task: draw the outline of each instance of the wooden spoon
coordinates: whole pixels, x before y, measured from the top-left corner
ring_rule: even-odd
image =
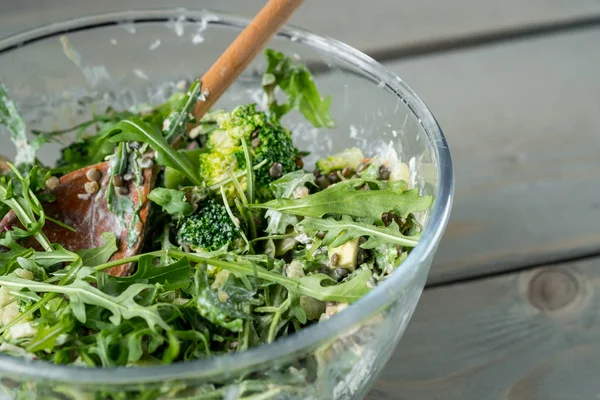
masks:
[[[139,209],[138,213],[139,219],[132,219],[133,215],[126,215],[123,227],[117,217],[108,209],[105,197],[106,190],[110,177],[110,166],[108,161],[74,171],[61,177],[57,185],[48,188],[56,197],[56,201],[43,204],[46,214],[74,228],[77,232],[70,231],[47,220],[43,230],[52,243],[58,243],[71,251],[96,247],[102,244],[101,234],[105,232],[113,232],[119,240],[117,252],[113,254],[111,261],[137,254],[141,249],[146,231],[150,204],[147,197],[154,185],[159,168],[153,167],[143,170],[143,182],[139,190],[132,181],[123,183],[123,192]],[[207,100],[197,102],[193,112],[197,121],[203,116],[248,65],[301,4],[304,0],[270,0],[205,74],[202,78],[202,90]],[[0,222],[0,232],[20,223],[11,210]],[[117,276],[128,275],[131,271],[131,264],[111,268],[107,273]],[[33,240],[29,240],[28,245],[39,248]]]

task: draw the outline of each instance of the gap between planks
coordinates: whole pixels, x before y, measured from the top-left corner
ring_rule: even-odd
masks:
[[[476,275],[441,281],[436,281],[426,284],[425,290],[439,288],[491,279],[495,278],[523,272],[528,270],[535,269],[554,268],[558,266],[570,263],[583,262],[600,258],[600,251],[593,251],[588,253],[579,254],[575,256],[567,257],[545,262],[538,262],[529,264],[525,264],[509,269],[490,272]]]
[[[380,62],[396,61],[426,55],[466,49],[517,40],[528,39],[551,34],[560,34],[576,30],[584,29],[600,25],[600,16],[575,17],[569,20],[544,23],[505,29],[499,29],[487,32],[452,37],[412,44],[391,47],[366,52],[373,58]]]

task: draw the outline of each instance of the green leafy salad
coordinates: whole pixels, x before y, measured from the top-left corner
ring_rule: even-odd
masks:
[[[308,154],[297,148],[281,118],[289,112],[299,112],[315,127],[334,128],[329,97],[321,97],[306,66],[273,50],[266,50],[267,66],[262,81],[266,101],[264,105],[246,104],[230,110],[212,110],[197,122],[191,114],[195,103],[204,97],[200,81],[192,82],[186,92],[173,94],[164,104],[124,111],[110,109],[68,130],[48,132],[32,131],[33,140],[28,140],[25,123],[0,84],[0,122],[10,134],[18,152],[14,164],[3,160],[0,182],[0,213],[5,219],[14,214],[19,222],[0,232],[0,352],[15,356],[90,367],[135,366],[172,363],[205,358],[269,343],[333,316],[369,292],[398,268],[419,239],[422,229],[416,217],[430,207],[432,199],[409,187],[407,164],[350,148],[317,161],[315,170],[304,171],[303,158]],[[112,232],[103,233],[100,247],[71,249],[46,235],[45,227],[50,221],[71,230],[70,221],[52,218],[44,212],[45,205],[62,202],[53,192],[61,177],[72,171],[109,160],[110,181],[102,199],[116,216],[138,218],[139,207],[124,188],[123,182],[140,182],[143,169],[152,166],[158,172],[147,198],[151,201],[142,248],[135,254],[120,259],[114,256],[122,239]],[[78,138],[64,149],[54,167],[42,165],[35,156],[38,147],[71,133]],[[122,276],[108,273],[113,267],[131,265],[129,274]],[[85,189],[91,194],[98,190],[93,172]],[[126,238],[135,244],[135,233]]]

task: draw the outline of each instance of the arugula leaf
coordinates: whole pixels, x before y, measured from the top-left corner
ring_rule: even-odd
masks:
[[[39,264],[46,268],[53,266],[60,263],[72,263],[78,260],[80,257],[78,254],[67,250],[58,244],[53,244],[52,246],[53,250],[50,252],[34,252],[33,257],[34,261]]]
[[[156,160],[158,164],[176,169],[182,173],[196,185],[201,186],[202,180],[186,156],[181,154],[171,147],[159,129],[152,125],[143,121],[138,118],[130,118],[122,121],[115,125],[111,131],[111,142],[136,141],[147,143],[157,154]]]
[[[234,273],[245,275],[249,277],[256,277],[272,283],[277,283],[283,286],[292,294],[305,295],[323,301],[335,301],[351,303],[361,298],[369,289],[366,283],[371,275],[371,271],[367,269],[362,271],[348,281],[338,284],[328,275],[320,274],[309,275],[302,278],[293,278],[284,276],[267,270],[251,262],[246,258],[240,256],[236,262],[227,261],[213,258],[206,258],[200,253],[187,253],[177,250],[173,250],[168,253],[173,257],[187,257],[192,261],[203,263],[224,269]],[[331,283],[331,286],[323,286],[322,283]]]
[[[42,206],[30,187],[31,183],[31,177],[37,175],[34,173],[24,178],[14,165],[7,163],[16,177],[9,180],[4,177],[0,178],[0,201],[11,208],[25,229],[15,228],[8,233],[12,238],[16,239],[33,236],[46,251],[51,251],[52,247],[47,237],[41,230],[45,222],[45,214]]]
[[[367,249],[371,249],[383,243],[387,243],[394,244],[406,247],[415,247],[421,235],[409,236],[405,236],[401,234],[398,224],[394,221],[387,227],[361,222],[355,222],[348,216],[343,216],[341,220],[337,220],[333,218],[322,219],[310,218],[306,218],[298,224],[312,232],[323,231],[328,233],[322,240],[322,245],[337,247],[352,239],[364,236],[369,236],[369,239],[359,247]]]
[[[315,184],[315,176],[311,173],[307,173],[302,170],[298,170],[289,173],[274,181],[269,184],[275,198],[292,198],[294,193],[297,188],[305,186],[310,183],[314,186]]]
[[[270,209],[265,213],[265,217],[269,220],[267,227],[263,230],[271,235],[286,234],[288,226],[295,226],[298,222],[298,218],[294,215],[288,214],[284,214],[274,210]]]
[[[159,284],[166,290],[172,290],[184,287],[190,285],[190,264],[187,258],[182,258],[176,262],[169,265],[157,266],[153,264],[154,257],[148,255],[144,255],[138,260],[137,270],[133,275],[124,277],[117,277],[111,278],[120,282],[129,283],[139,283],[141,282],[153,284]]]
[[[194,211],[194,207],[189,203],[188,203],[184,192],[175,189],[159,188],[155,188],[148,194],[148,198],[155,203],[162,206],[163,210],[172,215],[183,216],[189,215]]]
[[[48,277],[43,267],[29,259],[21,257],[17,257],[17,262],[21,268],[32,273],[35,280],[42,281],[46,280]]]
[[[212,289],[209,285],[208,278],[205,265],[197,267],[194,279],[196,291],[195,293],[196,303],[199,313],[205,318],[214,324],[234,332],[238,332],[242,331],[244,320],[253,318],[250,315],[240,310],[239,305],[232,301],[226,292]]]
[[[195,122],[192,113],[194,107],[196,103],[202,95],[201,92],[201,81],[197,80],[191,85],[186,95],[182,97],[179,103],[166,120],[169,121],[169,126],[166,131],[166,141],[171,144],[177,136],[186,133],[187,124]]]
[[[327,275],[321,274],[317,274],[309,275],[299,279],[301,283],[298,288],[298,294],[311,297],[323,301],[335,301],[345,303],[352,303],[358,300],[368,293],[371,290],[367,284],[373,273],[367,268],[360,268],[345,282],[336,284],[336,281]],[[323,285],[328,282],[331,285]]]
[[[61,335],[70,333],[75,327],[75,321],[72,314],[65,312],[58,320],[53,323],[39,323],[37,327],[37,333],[27,345],[27,350],[31,352],[45,351],[48,352],[53,351],[56,345],[57,338]]]
[[[105,232],[101,234],[103,245],[97,248],[78,250],[76,253],[81,257],[84,266],[94,267],[106,263],[110,258],[118,249],[115,235],[111,232]]]
[[[280,178],[269,185],[276,199],[277,198],[292,198],[297,188],[316,183],[314,175],[298,170],[289,173]],[[296,216],[282,213],[273,209],[268,209],[264,216],[269,220],[268,226],[263,230],[270,234],[285,234],[288,226],[295,226],[299,220]]]
[[[136,283],[130,286],[118,296],[111,296],[106,294],[79,278],[64,286],[32,281],[14,276],[2,276],[0,280],[0,286],[16,289],[26,288],[35,292],[48,293],[56,293],[68,295],[74,316],[82,323],[86,322],[85,304],[100,306],[110,311],[112,315],[109,319],[114,325],[119,325],[122,319],[130,319],[138,317],[144,319],[150,328],[154,330],[156,325],[166,330],[172,329],[162,318],[158,311],[158,305],[148,306],[142,306],[135,301],[135,297],[145,290],[156,290],[156,286]]]
[[[108,134],[117,121],[108,121],[103,123],[103,128],[96,135],[82,138],[72,143],[61,150],[61,157],[57,160],[55,169],[53,169],[53,173],[61,173],[65,174],[87,166],[103,162],[106,156],[113,154],[116,144],[110,141],[110,137]],[[132,115],[131,113],[126,115]]]
[[[143,343],[144,338],[148,338],[148,353],[152,353],[164,343],[164,338],[149,329],[142,329],[140,330],[136,330],[127,335],[125,339],[127,344],[128,352],[128,362],[130,363],[138,361],[144,356]]]
[[[17,149],[17,154],[15,160],[16,165],[26,164],[27,165],[33,165],[35,162],[35,150],[28,141],[26,133],[26,126],[24,120],[18,112],[13,100],[9,98],[6,89],[2,83],[0,83],[0,125],[4,125],[10,132],[10,137]]]
[[[307,217],[320,218],[327,214],[344,215],[362,218],[370,218],[381,223],[381,217],[383,213],[392,211],[405,218],[409,214],[426,210],[431,204],[432,200],[431,196],[420,196],[417,189],[403,191],[393,187],[381,190],[355,190],[355,188],[343,181],[321,191],[300,199],[276,199],[265,203],[249,206],[255,208],[272,209],[283,213]]]
[[[301,114],[316,127],[323,127],[334,128],[335,124],[330,114],[331,97],[321,98],[309,70],[303,64],[295,62],[292,58],[286,56],[282,53],[268,48],[265,53],[268,64],[262,80],[262,86],[267,95],[270,112],[278,119],[295,107]],[[287,103],[278,105],[275,99],[275,89],[278,85],[288,96]]]

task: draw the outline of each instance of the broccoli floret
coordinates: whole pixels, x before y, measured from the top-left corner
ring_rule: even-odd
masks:
[[[195,249],[201,249],[207,251],[213,251],[238,240],[241,238],[239,231],[229,216],[225,207],[212,198],[209,198],[202,201],[198,206],[197,212],[189,216],[184,218],[178,230],[177,237],[180,244],[189,246]]]
[[[349,168],[355,171],[358,165],[364,158],[362,151],[358,148],[354,147],[343,150],[338,153],[317,161],[316,166],[323,175],[333,171],[341,170],[345,168]]]
[[[266,164],[255,172],[256,192],[258,199],[265,199],[272,196],[268,184],[283,175],[298,169],[296,162],[298,152],[293,143],[290,131],[283,127],[280,122],[270,118],[263,112],[257,111],[255,103],[238,107],[230,113],[224,112],[217,116],[218,128],[210,133],[206,145],[206,149],[200,156],[200,168],[201,174],[209,186],[224,180],[230,176],[228,166],[234,173],[246,170],[246,162],[242,144],[242,139],[248,144],[251,162],[254,166],[266,160]],[[230,198],[234,193],[233,185],[226,185],[226,191]],[[245,177],[241,177],[240,181],[245,189]]]

